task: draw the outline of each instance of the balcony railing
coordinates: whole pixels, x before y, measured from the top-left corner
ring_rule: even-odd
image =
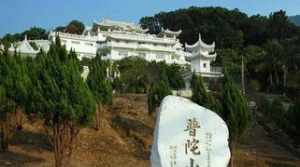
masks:
[[[144,41],[158,43],[175,44],[177,41],[177,39],[169,38],[160,38],[153,35],[148,34],[136,33],[122,32],[116,31],[112,31],[114,32],[104,32],[112,37],[113,37],[121,39],[126,39],[138,41]]]
[[[222,73],[223,72],[223,68],[221,67],[215,66],[211,66],[210,72],[211,70],[211,72],[215,72]]]

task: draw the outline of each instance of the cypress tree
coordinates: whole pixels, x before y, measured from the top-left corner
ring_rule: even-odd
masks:
[[[203,80],[201,76],[197,76],[194,72],[192,75],[191,83],[192,95],[192,101],[200,105],[210,109],[216,112],[218,112],[220,107],[219,106],[217,102],[213,96],[207,91],[204,85],[204,84]]]
[[[30,81],[27,73],[26,66],[24,60],[19,55],[15,54],[13,57],[8,55],[4,56],[0,56],[0,76],[1,98],[0,110],[1,114],[1,133],[2,151],[6,151],[8,148],[8,142],[10,134],[14,131],[11,131],[16,128],[16,124],[17,122],[17,127],[21,127],[19,116],[19,109],[25,106],[28,93],[28,88]]]
[[[28,96],[30,96],[30,90],[29,88],[31,83],[28,70],[27,63],[27,59],[22,57],[19,55],[15,55],[13,58],[13,63],[14,64],[9,67],[14,68],[13,71],[14,71],[12,76],[11,76],[14,81],[14,88],[8,92],[11,99],[16,103],[15,111],[14,112],[15,122],[17,129],[22,129],[23,120],[24,118],[23,111],[24,111]]]
[[[101,57],[105,54],[107,53],[101,51],[99,55],[98,53],[97,55],[92,62],[90,66],[90,72],[87,79],[87,83],[92,92],[97,103],[96,109],[95,122],[95,126],[96,130],[100,129],[101,127],[101,123],[100,119],[103,107],[102,106],[102,105],[111,104],[112,100],[112,87],[110,81],[107,79],[106,74],[106,70],[108,67],[108,62],[103,61]]]
[[[12,130],[10,126],[10,113],[12,113],[15,105],[14,104],[11,100],[7,98],[6,92],[7,92],[3,86],[0,86],[0,151],[3,152],[4,152],[8,150],[9,139],[12,132]]]
[[[231,165],[232,167],[233,165],[233,160],[234,156],[233,152],[235,148],[235,144],[237,141],[243,134],[247,128],[250,122],[250,112],[249,112],[246,99],[238,88],[235,86],[227,73],[225,69],[223,84],[222,93],[222,110],[220,113],[223,118],[226,122],[228,126],[230,134],[230,146],[232,154]]]
[[[81,127],[88,124],[91,120],[95,110],[95,102],[93,96],[88,87],[81,77],[79,62],[76,57],[76,55],[73,51],[68,54],[66,50],[60,44],[59,36],[56,39],[56,43],[51,45],[50,49],[47,55],[43,54],[38,55],[35,61],[36,64],[33,77],[34,83],[31,88],[32,94],[28,108],[32,112],[37,112],[45,121],[45,125],[52,130],[51,137],[54,149],[55,157],[55,167],[69,166],[70,159],[74,146],[76,137],[79,132]]]
[[[172,94],[170,88],[167,83],[166,83],[162,80],[157,83],[152,84],[149,91],[148,96],[148,110],[149,114],[151,114],[156,111],[156,108],[159,107],[160,104],[164,97]]]
[[[192,101],[193,101],[198,104],[202,106],[207,105],[208,105],[208,94],[205,87],[203,83],[202,77],[200,76],[198,76],[194,73],[193,73],[191,82],[192,94]]]

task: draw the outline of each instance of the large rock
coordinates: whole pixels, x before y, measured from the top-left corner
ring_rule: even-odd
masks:
[[[225,167],[228,165],[230,158],[230,152],[228,144],[229,132],[226,123],[215,113],[190,101],[190,100],[184,98],[173,96],[167,96],[162,102],[158,115],[154,135],[154,141],[151,152],[151,166],[154,167]]]

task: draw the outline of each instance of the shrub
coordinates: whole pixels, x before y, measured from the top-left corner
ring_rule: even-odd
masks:
[[[249,84],[250,90],[258,92],[260,89],[260,84],[258,80],[251,80]]]

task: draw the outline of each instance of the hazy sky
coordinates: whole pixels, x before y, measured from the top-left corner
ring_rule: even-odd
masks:
[[[168,11],[191,6],[198,6],[202,7],[207,6],[219,6],[231,9],[237,8],[250,15],[257,14],[268,15],[272,12],[282,9],[286,11],[288,15],[293,15],[300,14],[300,0],[1,0],[0,7],[0,37],[7,33],[21,32],[33,26],[39,26],[47,29],[51,29],[59,25],[64,25],[73,19],[77,19],[89,25],[95,20],[99,20],[102,18],[108,18],[118,20],[134,22],[138,22],[141,17],[152,15],[161,11]]]

